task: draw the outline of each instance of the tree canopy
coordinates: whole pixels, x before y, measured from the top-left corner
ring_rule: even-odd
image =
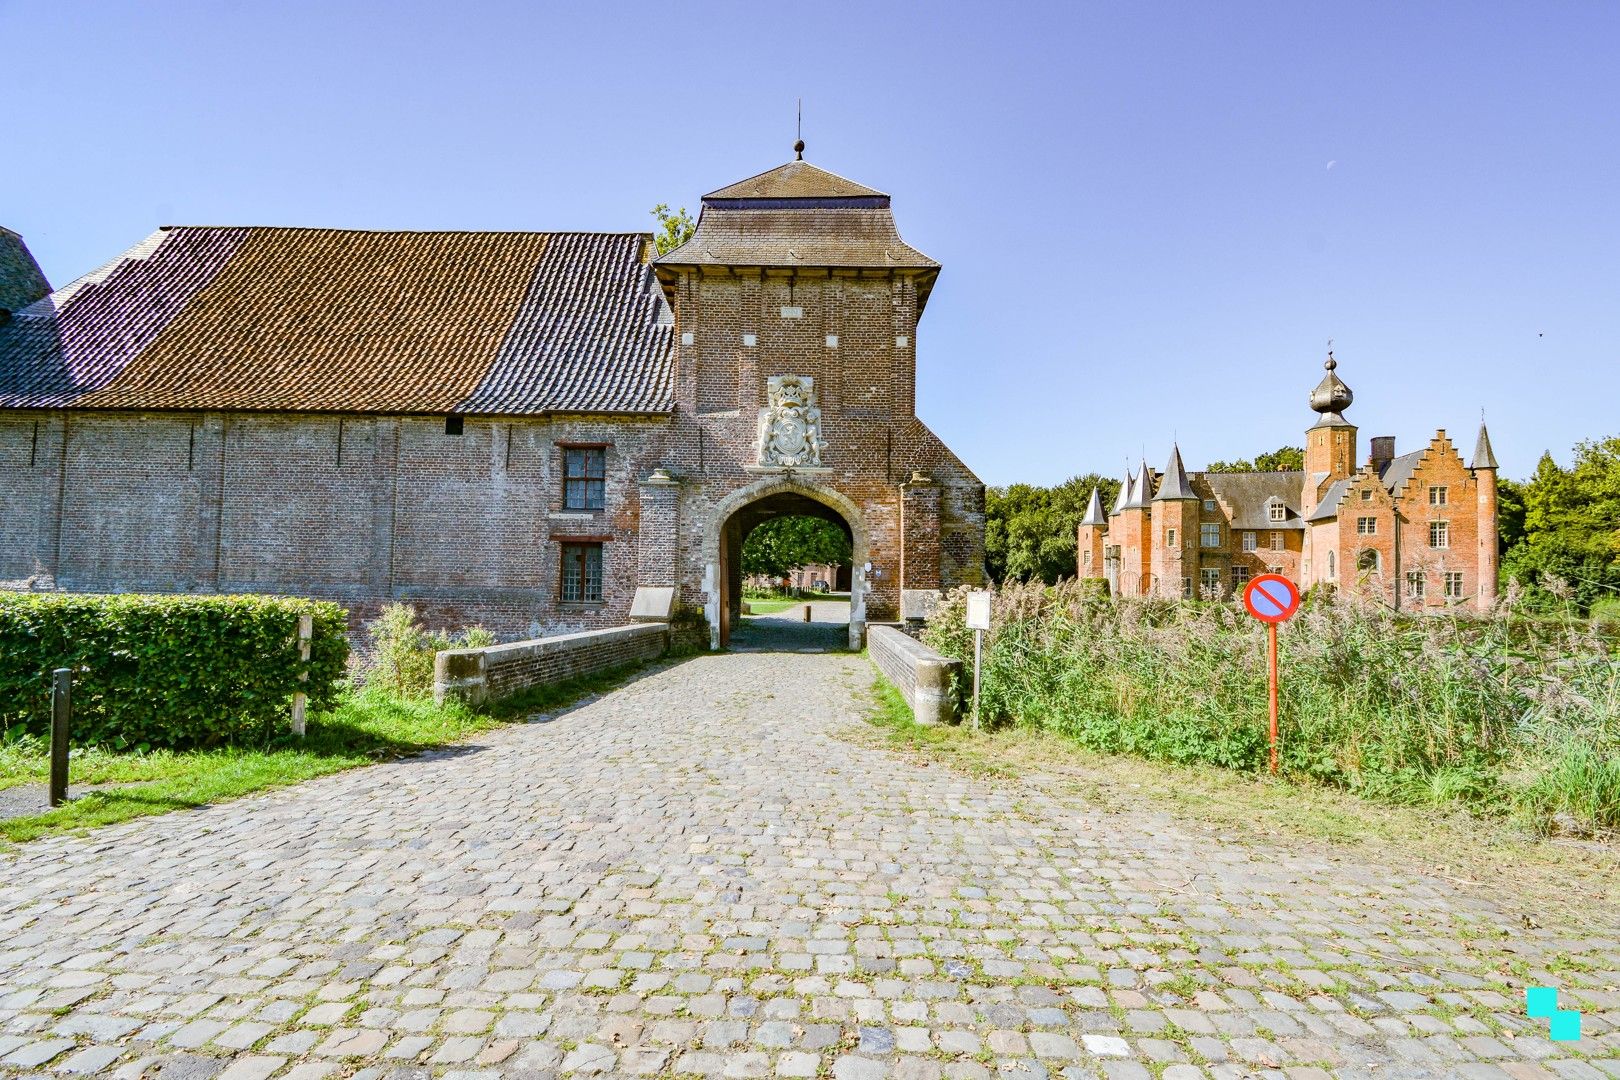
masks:
[[[1302,471],[1304,467],[1304,451],[1302,447],[1290,446],[1283,446],[1274,451],[1257,455],[1252,461],[1248,459],[1238,459],[1231,462],[1219,461],[1211,463],[1204,471],[1215,473],[1246,472]]]
[[[1572,468],[1562,469],[1548,452],[1543,454],[1531,479],[1521,484],[1506,480],[1499,483],[1499,535],[1507,550],[1503,560],[1503,576],[1527,586],[1533,598],[1549,601],[1567,599],[1584,611],[1599,599],[1620,597],[1620,435],[1576,444]]]
[[[658,224],[658,228],[654,235],[656,248],[659,255],[663,255],[687,242],[695,232],[696,222],[684,207],[677,211],[671,211],[668,204],[659,203],[651,212]]]
[[[1045,488],[1022,484],[986,489],[986,558],[988,573],[996,583],[1007,580],[1055,582],[1076,575],[1077,530],[1094,486],[1100,489],[1105,513],[1117,495],[1121,482],[1094,473],[1072,478],[1056,487]]]
[[[743,543],[741,560],[743,573],[748,576],[782,577],[797,567],[822,564],[841,565],[849,563],[852,557],[850,537],[838,524],[819,518],[800,516],[788,516],[769,519],[754,528]]]

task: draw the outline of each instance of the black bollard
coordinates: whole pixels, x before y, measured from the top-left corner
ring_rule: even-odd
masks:
[[[58,668],[53,673],[53,699],[50,760],[49,805],[54,808],[67,800],[68,784],[69,731],[71,718],[71,698],[72,670],[67,668]]]

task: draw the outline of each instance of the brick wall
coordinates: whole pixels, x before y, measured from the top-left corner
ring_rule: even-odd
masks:
[[[436,655],[434,697],[441,703],[451,697],[474,705],[501,700],[530,689],[658,658],[669,648],[669,627],[662,623],[649,623],[609,628],[480,648],[442,651]]]
[[[918,724],[952,723],[956,716],[952,680],[962,673],[961,661],[945,657],[895,627],[889,626],[872,626],[868,638],[869,656],[876,667],[900,692],[912,709]]]

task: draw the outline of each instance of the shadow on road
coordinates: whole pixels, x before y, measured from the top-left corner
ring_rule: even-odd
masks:
[[[845,651],[848,647],[849,605],[847,601],[805,601],[778,613],[744,616],[734,625],[731,636],[731,647],[734,651],[755,652],[788,652],[811,653]],[[807,603],[811,610],[811,621],[805,622],[804,613]]]

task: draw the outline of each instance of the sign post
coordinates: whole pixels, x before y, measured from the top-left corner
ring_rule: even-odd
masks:
[[[967,594],[966,626],[974,631],[974,671],[972,712],[975,731],[981,729],[979,706],[983,633],[990,628],[991,594],[987,591],[974,591]]]
[[[1278,771],[1278,662],[1277,627],[1296,613],[1300,605],[1300,595],[1296,586],[1286,578],[1275,574],[1263,574],[1251,579],[1243,592],[1243,604],[1252,617],[1267,624],[1268,636],[1268,663],[1270,770],[1274,776]]]

